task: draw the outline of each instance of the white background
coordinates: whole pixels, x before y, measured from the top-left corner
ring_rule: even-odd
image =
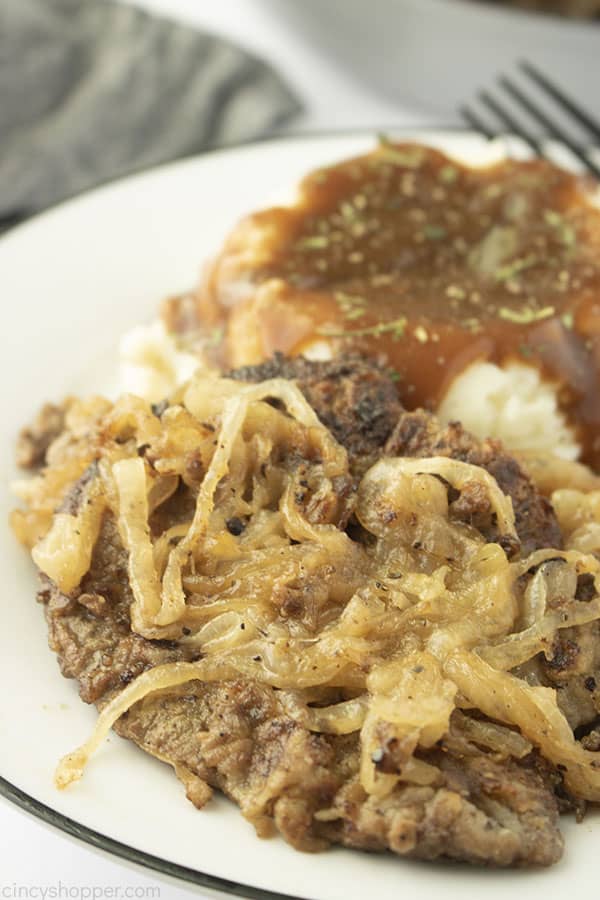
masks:
[[[400,125],[426,122],[427,118],[413,110],[378,99],[376,91],[349,77],[346,71],[315,50],[273,13],[273,7],[249,0],[138,0],[138,5],[220,33],[258,53],[273,63],[300,97],[307,110],[294,127],[324,129],[358,126]],[[202,890],[164,879],[142,869],[123,863],[69,838],[23,813],[2,799],[0,805],[0,897],[14,896],[6,891],[26,887],[32,890],[29,896],[41,898],[47,889],[86,887],[120,888],[123,895],[142,897],[144,888],[160,887],[162,900],[181,900],[207,896]]]

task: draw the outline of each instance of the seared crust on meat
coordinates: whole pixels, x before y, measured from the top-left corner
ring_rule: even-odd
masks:
[[[163,759],[166,745],[173,761],[229,795],[263,835],[275,827],[297,850],[314,851],[333,843],[370,851],[390,850],[400,855],[428,860],[447,858],[498,866],[521,865],[548,865],[560,858],[563,842],[559,831],[556,800],[542,777],[526,764],[498,762],[469,745],[463,754],[454,756],[446,747],[425,756],[442,770],[442,784],[433,786],[400,785],[382,801],[366,795],[358,782],[358,735],[340,736],[313,734],[283,715],[275,690],[255,683],[238,680],[214,685],[193,682],[180,689],[147,697],[118,722],[117,731]]]
[[[285,714],[276,690],[252,681],[242,679],[205,685],[198,681],[147,696],[119,719],[114,730],[172,766],[184,784],[189,798],[199,807],[210,797],[209,785],[226,793],[263,836],[277,830],[295,848],[307,851],[321,850],[331,842],[371,851],[390,850],[400,855],[430,860],[442,857],[490,865],[550,865],[562,855],[562,838],[558,829],[558,811],[549,776],[545,779],[527,762],[501,762],[467,742],[444,745],[424,756],[441,769],[441,784],[425,787],[401,784],[383,802],[366,795],[358,782],[358,734],[343,736],[314,734],[297,724]],[[127,558],[111,515],[106,516],[90,569],[76,598],[68,598],[47,582],[38,595],[45,605],[51,648],[57,653],[64,676],[77,678],[82,699],[101,707],[135,676],[154,665],[192,658],[179,646],[163,641],[149,641],[131,632],[128,615],[131,593],[125,574]]]
[[[29,426],[23,428],[18,436],[16,452],[16,461],[19,466],[26,469],[34,469],[44,464],[46,460],[46,453],[50,445],[60,434],[64,430],[65,416],[70,402],[68,399],[59,405],[48,403],[44,404],[35,418]]]
[[[327,832],[331,838],[349,846],[370,850],[388,848],[399,854],[429,860],[445,857],[474,863],[500,866],[517,865],[547,865],[561,857],[563,841],[557,827],[558,819],[555,800],[542,779],[533,769],[513,761],[498,764],[491,756],[480,753],[472,745],[456,756],[444,749],[427,754],[426,759],[438,766],[443,773],[444,783],[439,788],[407,786],[395,791],[382,802],[373,797],[363,800],[355,783],[346,784],[336,797],[336,806],[345,813]]]
[[[321,420],[348,452],[353,476],[360,476],[382,455],[419,457],[446,456],[481,466],[495,477],[501,489],[511,497],[523,556],[540,547],[562,548],[562,536],[550,502],[539,493],[517,460],[506,452],[500,442],[490,439],[481,442],[455,421],[444,428],[434,415],[424,410],[404,411],[398,399],[396,388],[390,372],[372,360],[354,354],[328,361],[312,361],[301,357],[289,358],[276,353],[273,358],[259,365],[242,367],[229,373],[228,377],[252,383],[274,378],[283,378],[295,381]],[[24,468],[43,464],[49,444],[62,432],[67,406],[46,405],[31,426],[21,432],[16,459]],[[475,526],[491,541],[499,537],[489,519],[488,502],[463,492],[452,506],[455,517]],[[510,555],[518,548],[505,547]],[[66,503],[73,503],[71,494]]]
[[[242,367],[230,373],[230,377],[247,382],[257,382],[278,377],[296,381],[308,401],[325,425],[349,452],[354,473],[363,473],[381,454],[381,449],[392,432],[402,410],[395,386],[388,372],[375,362],[359,356],[348,356],[324,362],[310,361],[302,357],[289,358],[277,353],[272,359],[259,365]]]
[[[536,549],[544,547],[561,548],[563,540],[551,503],[538,492],[515,458],[506,453],[500,442],[490,439],[478,441],[456,421],[444,428],[433,415],[423,410],[402,413],[392,434],[385,445],[385,455],[418,457],[445,456],[485,468],[496,480],[503,492],[512,498],[517,532],[521,541],[521,551],[524,556]],[[457,501],[458,509],[466,518],[473,517],[475,525],[482,511],[475,498],[473,504],[461,496]]]
[[[539,765],[534,753],[522,760],[504,759],[475,745],[453,726],[448,737],[420,755],[440,772],[438,780],[425,786],[401,782],[382,800],[366,794],[359,780],[360,735],[314,734],[290,717],[278,690],[251,680],[241,679],[205,684],[199,681],[151,694],[130,708],[117,722],[114,730],[172,766],[194,804],[202,807],[214,787],[229,795],[262,836],[277,831],[298,850],[315,851],[333,843],[371,851],[390,850],[399,855],[429,860],[447,858],[495,866],[552,864],[561,856],[562,847],[555,790],[561,779],[551,766]],[[274,377],[294,378],[325,423],[347,448],[354,461],[355,475],[384,452],[416,456],[447,455],[485,466],[511,495],[517,511],[541,500],[515,462],[491,442],[479,443],[456,425],[443,430],[429,413],[403,413],[397,400],[394,385],[384,370],[361,359],[323,363],[277,358],[266,364],[234,372],[233,377],[253,382]],[[127,572],[127,556],[112,514],[106,512],[89,570],[78,589],[68,598],[46,579],[39,595],[45,606],[51,648],[57,653],[63,675],[77,679],[82,699],[102,707],[133,679],[152,666],[197,658],[198,651],[175,642],[145,639],[131,630],[129,611],[133,600]],[[474,491],[465,490],[451,500],[451,513],[483,530],[491,528],[487,503]],[[187,501],[177,493],[161,507],[161,531],[176,520]],[[89,470],[68,494],[63,508],[76,513]],[[528,519],[521,517],[520,528],[525,529]]]
[[[551,503],[539,493],[516,459],[505,451],[500,442],[489,439],[481,442],[456,422],[443,427],[434,415],[424,410],[405,412],[398,400],[395,386],[388,371],[378,366],[374,361],[355,356],[324,362],[309,361],[301,357],[290,359],[279,354],[262,365],[243,367],[230,373],[230,377],[251,382],[277,377],[294,380],[324,423],[349,452],[354,472],[360,474],[381,455],[418,457],[445,456],[483,467],[496,479],[501,489],[511,497],[523,556],[541,547],[562,548],[562,537]],[[454,516],[479,528],[492,541],[498,537],[489,521],[488,498],[478,498],[463,492],[453,505]],[[508,553],[517,549],[506,547]]]
[[[99,703],[108,692],[122,688],[145,670],[159,664],[195,657],[173,643],[162,641],[148,641],[131,630],[129,611],[133,598],[127,575],[127,557],[122,545],[114,519],[106,515],[94,552],[90,570],[85,576],[75,599],[61,594],[47,578],[43,577],[43,585],[37,597],[45,604],[50,647],[58,654],[62,675],[77,679],[81,698],[87,703]]]

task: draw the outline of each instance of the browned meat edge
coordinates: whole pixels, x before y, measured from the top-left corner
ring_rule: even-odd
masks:
[[[263,835],[277,829],[295,848],[314,851],[332,842],[367,850],[385,850],[422,859],[450,858],[489,865],[547,865],[558,859],[562,851],[555,792],[562,779],[533,755],[524,761],[503,761],[483,751],[453,731],[448,740],[425,756],[442,770],[441,783],[430,787],[401,785],[382,802],[366,796],[358,781],[358,735],[341,737],[310,733],[286,716],[273,689],[242,679],[208,686],[197,682],[145,698],[118,721],[116,731],[174,766],[191,800],[200,806],[209,798],[211,785],[229,795]],[[264,365],[232,373],[234,377],[255,381],[278,376],[295,379],[321,418],[348,450],[357,474],[383,453],[448,455],[486,466],[513,497],[521,536],[526,546],[535,545],[535,528],[540,530],[539,544],[560,543],[554,515],[513,460],[494,442],[477,442],[456,425],[441,430],[430,413],[401,411],[393,383],[378,365],[357,359],[320,363],[278,358]],[[93,556],[92,565],[75,596],[65,597],[46,581],[39,595],[46,608],[50,646],[57,654],[63,675],[78,679],[82,700],[101,705],[144,670],[161,663],[194,658],[175,643],[147,640],[131,632],[129,614],[131,599],[125,555],[114,521],[107,515]],[[477,496],[453,498],[456,514],[479,527],[486,512]],[[398,749],[382,735],[386,772],[399,764]],[[80,490],[76,485],[65,508],[77,507]],[[313,815],[327,809],[326,821]]]

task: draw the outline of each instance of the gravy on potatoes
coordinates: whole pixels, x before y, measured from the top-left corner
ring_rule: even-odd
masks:
[[[381,359],[394,371],[400,397],[406,407],[436,409],[454,378],[477,359],[503,364],[515,360],[537,367],[558,389],[558,403],[576,430],[586,462],[600,465],[600,212],[589,199],[590,184],[544,160],[507,160],[487,168],[470,168],[431,148],[383,141],[373,153],[310,173],[302,182],[295,206],[271,208],[248,217],[234,230],[206,275],[195,300],[199,320],[224,339],[213,351],[224,366],[255,364],[275,353],[325,355],[358,350]]]

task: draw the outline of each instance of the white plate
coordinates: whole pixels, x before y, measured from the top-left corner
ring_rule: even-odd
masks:
[[[0,636],[0,771],[2,792],[37,815],[105,849],[181,877],[244,896],[265,897],[270,892],[324,900],[361,898],[370,890],[381,900],[407,896],[469,900],[485,892],[486,900],[506,897],[507,891],[527,891],[530,900],[552,893],[593,889],[600,819],[591,817],[578,827],[565,818],[566,848],[564,859],[552,870],[503,872],[425,864],[337,849],[311,857],[297,852],[278,839],[260,841],[232,804],[219,797],[200,813],[188,801],[170,769],[113,735],[96,755],[82,781],[59,794],[51,780],[56,760],[90,734],[96,712],[79,701],[74,683],[60,677],[54,656],[48,649],[42,611],[33,599],[37,584],[28,557],[16,544],[5,523],[12,504],[7,485],[13,476],[12,445],[19,427],[45,399],[59,399],[66,391],[82,392],[106,382],[119,334],[136,323],[152,317],[161,298],[193,283],[199,264],[240,214],[262,204],[309,169],[370,148],[372,137],[356,135],[283,140],[214,154],[167,166],[108,186],[64,204],[8,234],[0,242],[0,328],[4,338],[0,366],[0,383],[4,385],[0,450],[0,517],[3,591]],[[461,134],[428,136],[426,140],[477,164],[499,157],[502,150],[474,136]]]

